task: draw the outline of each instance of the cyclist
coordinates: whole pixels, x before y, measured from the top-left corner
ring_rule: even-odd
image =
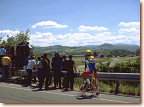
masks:
[[[84,60],[85,64],[85,68],[84,75],[87,74],[85,75],[93,74],[94,77],[93,82],[96,87],[96,94],[99,94],[98,85],[96,81],[97,72],[96,71],[96,63],[95,62],[96,60],[95,55],[94,57],[91,50],[87,50],[85,53],[85,57]],[[88,68],[88,71],[86,71],[86,68]]]

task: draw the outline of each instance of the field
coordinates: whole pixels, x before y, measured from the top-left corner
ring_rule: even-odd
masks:
[[[134,65],[132,64],[137,62],[135,61],[139,58],[137,57],[117,57],[113,58],[96,58],[96,64],[98,69],[102,66],[104,66],[106,70],[111,68],[115,68],[116,63],[117,64],[121,64],[122,62],[125,66],[129,66],[129,68],[133,68],[134,67],[127,65],[129,64]],[[126,81],[119,81],[119,93],[123,94],[136,95],[140,95],[140,82]],[[107,92],[114,93],[116,88],[116,81],[108,80],[101,80],[99,81],[98,82],[100,91],[103,92]],[[84,57],[73,57],[73,61],[74,60],[78,71],[84,70],[84,63],[82,62]],[[75,85],[74,83],[75,88],[79,89],[79,85],[81,80],[79,78],[75,78],[75,83],[74,81]],[[99,70],[98,72],[104,72],[100,70]],[[105,66],[107,65],[108,62],[109,64],[109,66]],[[139,69],[138,72],[140,72]],[[131,72],[133,72],[132,70]]]
[[[131,61],[129,62],[133,62],[139,57],[115,57],[113,58],[96,58],[96,63],[97,67],[100,63],[104,64],[109,62],[112,63],[114,62],[114,65],[117,63],[121,62],[125,62],[123,63],[127,62]],[[84,57],[73,57],[73,59],[75,63],[76,67],[78,67],[84,65],[83,61]],[[115,61],[116,60],[118,61]]]

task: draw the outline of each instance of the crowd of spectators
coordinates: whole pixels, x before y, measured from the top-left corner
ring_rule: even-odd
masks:
[[[21,69],[25,69],[27,73],[27,79],[26,84],[27,86],[31,86],[32,84],[32,80],[33,76],[32,75],[33,70],[35,70],[37,72],[38,84],[39,90],[43,90],[43,85],[45,85],[45,90],[48,90],[50,86],[53,82],[54,83],[53,86],[54,89],[61,88],[59,89],[64,88],[65,91],[69,90],[67,89],[74,90],[74,85],[73,87],[74,81],[74,69],[76,72],[76,69],[74,61],[72,59],[72,55],[69,55],[69,60],[67,60],[65,55],[61,57],[58,52],[55,52],[53,57],[51,61],[50,60],[48,57],[48,54],[44,53],[42,56],[38,56],[37,61],[33,54],[30,54],[30,48],[29,43],[25,44],[23,43],[19,43],[15,50],[14,46],[8,47],[1,46],[0,49],[0,68],[3,68],[2,74],[2,78],[10,78],[12,74],[11,75],[11,70],[12,68]],[[64,71],[66,75],[63,79],[63,83],[62,80],[62,71]]]

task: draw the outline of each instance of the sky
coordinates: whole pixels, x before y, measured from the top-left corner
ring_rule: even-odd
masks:
[[[66,46],[72,46],[95,45],[100,45],[104,43],[116,44],[118,43],[131,44],[140,45],[140,0],[0,0],[0,36],[5,40],[7,39],[7,35],[14,36],[21,31],[25,32],[28,28],[30,31],[30,41],[29,41],[31,45],[44,47],[45,46],[61,45]]]

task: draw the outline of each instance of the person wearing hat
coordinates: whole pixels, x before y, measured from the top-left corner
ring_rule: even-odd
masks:
[[[97,72],[96,71],[96,61],[95,63],[96,59],[94,55],[93,55],[91,50],[87,50],[85,53],[85,58],[84,59],[85,65],[85,69],[84,73],[93,74],[94,75],[94,79],[93,82],[95,83],[96,89],[97,87],[96,93],[99,94],[98,85],[96,81]],[[86,71],[86,67],[88,70],[89,71]]]

